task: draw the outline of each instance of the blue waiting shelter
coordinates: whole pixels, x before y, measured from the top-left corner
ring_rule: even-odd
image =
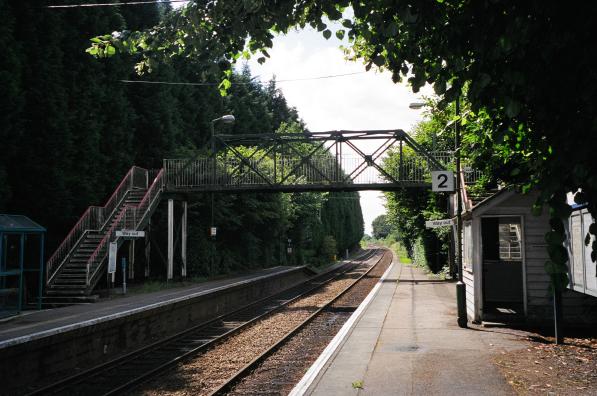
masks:
[[[37,289],[35,300],[37,309],[41,309],[44,274],[44,249],[46,229],[24,215],[16,215],[0,214],[0,316],[19,313],[22,311],[26,299],[30,301],[35,289]]]

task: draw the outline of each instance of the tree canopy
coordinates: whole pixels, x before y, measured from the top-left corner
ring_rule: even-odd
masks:
[[[372,236],[377,239],[382,239],[386,237],[390,234],[391,230],[391,226],[388,222],[387,215],[383,214],[375,218],[372,222]]]
[[[265,61],[275,32],[284,32],[293,27],[313,26],[327,39],[333,32],[328,28],[327,20],[341,21],[342,27],[334,32],[339,37],[348,36],[350,43],[348,51],[352,58],[363,60],[369,69],[373,65],[391,71],[395,82],[406,77],[415,92],[426,83],[433,84],[436,93],[442,97],[444,105],[465,94],[471,111],[456,118],[464,124],[483,118],[475,135],[467,143],[474,144],[477,158],[506,170],[499,175],[506,182],[522,184],[525,191],[536,186],[542,193],[536,209],[547,202],[550,209],[552,231],[547,237],[554,283],[561,286],[567,282],[564,275],[566,256],[553,242],[563,238],[562,220],[569,215],[565,192],[576,192],[576,202],[586,203],[594,218],[597,212],[597,157],[590,142],[597,129],[596,103],[597,77],[591,55],[597,28],[593,20],[597,6],[593,1],[571,5],[565,2],[469,0],[404,1],[370,0],[281,0],[277,2],[221,0],[196,0],[157,27],[145,31],[101,37],[89,51],[98,55],[108,55],[118,50],[142,54],[137,69],[143,72],[160,60],[181,56],[195,59],[206,67],[226,67],[244,53],[261,51]],[[597,227],[593,226],[590,232],[596,236]]]
[[[3,150],[0,160],[0,212],[25,213],[48,228],[48,250],[50,254],[89,205],[103,205],[132,164],[150,169],[162,168],[162,159],[195,156],[204,150],[210,136],[210,120],[232,112],[238,121],[226,132],[233,133],[271,133],[281,129],[306,130],[296,110],[287,104],[275,81],[264,84],[255,81],[247,68],[227,74],[231,84],[225,98],[217,90],[220,75],[196,69],[190,60],[181,57],[154,65],[152,78],[182,83],[203,78],[215,85],[200,86],[124,83],[119,80],[135,80],[134,59],[119,57],[110,60],[96,59],[85,53],[90,37],[109,31],[147,29],[178,16],[169,13],[170,8],[162,4],[147,4],[137,7],[92,7],[65,9],[46,9],[30,2],[0,1],[0,40],[6,49],[0,60],[0,140]],[[288,263],[316,263],[328,253],[331,245],[340,252],[357,244],[362,234],[362,218],[357,193],[339,194],[214,194],[214,220],[218,228],[218,240],[212,243],[208,234],[211,218],[210,195],[198,195],[189,205],[189,272],[191,276]],[[165,238],[166,212],[161,207],[152,220],[152,231],[158,247]],[[163,269],[161,253],[155,248],[152,273],[160,274]],[[287,239],[292,239],[294,256],[286,257]],[[216,268],[209,268],[210,255],[215,255]],[[351,199],[336,199],[345,195]]]

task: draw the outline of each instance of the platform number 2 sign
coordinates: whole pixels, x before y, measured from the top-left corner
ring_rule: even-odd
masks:
[[[432,181],[432,191],[437,192],[454,192],[454,173],[451,171],[431,171]]]

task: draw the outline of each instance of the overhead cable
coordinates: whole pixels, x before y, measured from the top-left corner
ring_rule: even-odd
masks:
[[[166,85],[198,86],[219,86],[221,83],[199,82],[177,82],[161,81],[139,80],[119,80],[119,82],[129,84],[143,84]],[[342,77],[367,73],[363,71],[361,72],[356,72],[332,75],[291,79],[274,80],[276,83],[301,81],[316,80],[334,78]],[[248,85],[254,82],[231,82],[231,85]],[[268,82],[257,81],[262,84],[266,84]]]

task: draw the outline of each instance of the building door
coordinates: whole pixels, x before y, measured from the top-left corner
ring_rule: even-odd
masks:
[[[484,318],[508,316],[524,316],[523,265],[523,247],[521,220],[519,217],[488,217],[481,219],[483,284],[483,314]]]

